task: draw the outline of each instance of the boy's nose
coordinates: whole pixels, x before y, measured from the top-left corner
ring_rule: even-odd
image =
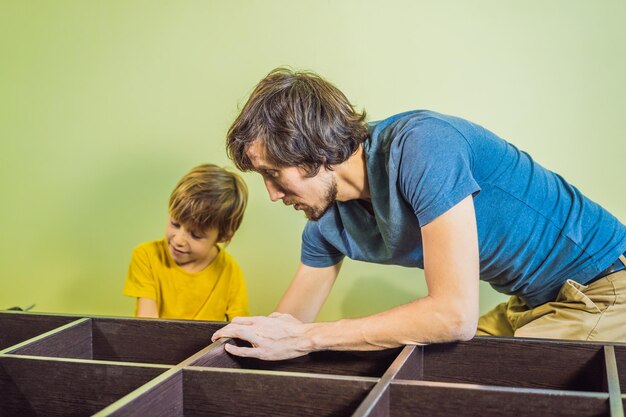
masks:
[[[171,240],[174,245],[179,247],[183,246],[185,242],[184,237],[182,234],[183,233],[178,232],[173,235]]]

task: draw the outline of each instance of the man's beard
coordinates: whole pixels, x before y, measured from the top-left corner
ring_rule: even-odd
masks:
[[[328,210],[331,206],[335,203],[337,195],[337,184],[335,178],[331,176],[331,180],[324,196],[324,200],[321,206],[315,207],[306,206],[303,210],[307,219],[315,221],[319,220]]]

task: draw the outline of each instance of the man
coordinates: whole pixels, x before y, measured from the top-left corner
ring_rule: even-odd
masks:
[[[403,345],[468,340],[476,334],[597,340],[626,341],[626,257],[626,226],[559,176],[538,165],[531,157],[482,127],[458,118],[427,111],[408,112],[368,125],[338,89],[315,74],[276,69],[259,83],[228,133],[228,153],[240,170],[254,170],[262,175],[271,199],[304,211],[309,220],[302,234],[301,263],[293,280],[273,314],[267,317],[239,318],[214,334],[213,339],[232,337],[248,341],[253,347],[225,346],[231,354],[274,360],[296,357],[318,350],[373,350]],[[337,276],[344,256],[363,261],[424,268],[428,296],[371,316],[324,323],[313,323]],[[479,320],[479,278],[512,297]]]

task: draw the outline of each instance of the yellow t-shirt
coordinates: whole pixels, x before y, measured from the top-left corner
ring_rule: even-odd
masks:
[[[237,316],[245,316],[249,315],[247,292],[242,272],[235,260],[223,248],[219,248],[218,256],[203,270],[195,273],[184,271],[171,257],[165,239],[143,243],[134,249],[123,293],[128,296],[149,298],[156,301],[160,318],[191,319],[217,321],[230,320]]]

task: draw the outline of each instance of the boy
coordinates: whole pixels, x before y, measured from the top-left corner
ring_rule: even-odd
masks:
[[[164,238],[156,241],[145,242],[134,249],[123,294],[137,298],[135,316],[142,317],[228,321],[234,317],[248,315],[248,302],[246,288],[242,273],[237,263],[218,243],[228,243],[241,223],[247,202],[247,187],[239,176],[212,164],[204,164],[194,168],[179,181],[169,199],[169,217]]]

